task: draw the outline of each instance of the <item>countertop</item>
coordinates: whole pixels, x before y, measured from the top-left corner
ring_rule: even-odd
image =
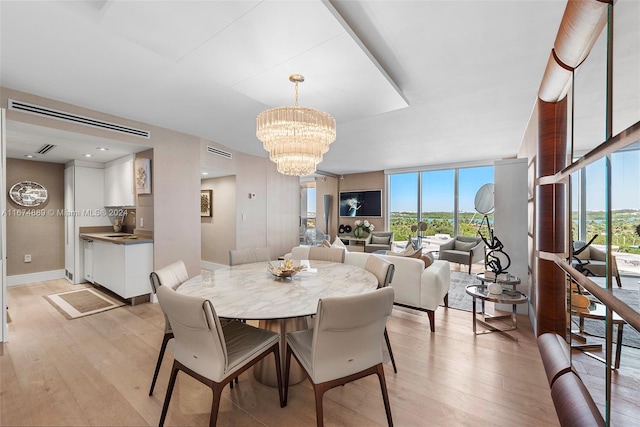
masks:
[[[126,233],[106,232],[93,232],[89,233],[80,233],[80,238],[87,240],[98,240],[112,243],[117,244],[123,244],[128,245],[133,244],[152,243],[153,239],[141,235],[135,234]]]

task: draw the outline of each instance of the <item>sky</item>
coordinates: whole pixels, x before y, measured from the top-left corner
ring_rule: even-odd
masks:
[[[624,151],[613,154],[611,167],[612,173],[612,210],[627,209],[640,209],[640,151]],[[603,211],[605,207],[606,159],[604,158],[586,167],[587,194],[586,199],[586,211]],[[577,202],[576,191],[574,193],[572,210],[574,210]]]
[[[640,150],[619,152],[612,155],[612,209],[640,209]],[[454,183],[454,170],[447,170],[423,172],[423,212],[453,211]],[[390,175],[390,212],[417,212],[417,204],[418,172]],[[478,189],[486,183],[494,183],[493,166],[474,168],[464,168],[459,170],[459,202],[461,211],[473,212],[475,195]],[[587,167],[587,211],[603,211],[605,206],[605,158]],[[315,212],[315,188],[309,188],[308,211]],[[574,191],[573,206],[577,203],[576,191]]]
[[[423,192],[423,212],[431,211],[435,212],[446,211],[452,212],[454,207],[454,169],[447,170],[422,172],[423,176],[422,188]],[[418,171],[413,173],[391,175],[390,180],[390,212],[417,212]],[[474,201],[477,190],[484,184],[494,182],[492,166],[459,169],[459,207],[460,211],[474,212]]]

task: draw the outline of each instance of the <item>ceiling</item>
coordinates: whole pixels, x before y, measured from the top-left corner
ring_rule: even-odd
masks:
[[[516,156],[565,6],[565,1],[317,1],[110,1],[0,2],[1,44],[0,82],[2,86],[202,137],[235,150],[261,156],[268,156],[255,136],[255,117],[266,108],[293,104],[294,89],[287,76],[300,72],[307,79],[300,87],[300,104],[325,111],[336,117],[338,137],[317,169],[337,175],[367,171],[489,161]],[[8,124],[8,152],[16,143],[40,147],[47,137],[43,129]],[[83,141],[68,150],[67,156],[79,156],[110,141]],[[111,153],[142,148],[114,144]],[[50,136],[64,144],[59,134]]]

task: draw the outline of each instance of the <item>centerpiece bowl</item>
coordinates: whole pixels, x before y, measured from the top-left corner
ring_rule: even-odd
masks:
[[[294,265],[291,260],[287,260],[284,262],[276,265],[269,263],[268,268],[267,268],[269,272],[278,278],[290,278],[299,272],[305,269],[307,267],[304,265]]]

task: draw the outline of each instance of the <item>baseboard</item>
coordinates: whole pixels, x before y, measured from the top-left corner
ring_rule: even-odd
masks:
[[[61,279],[65,279],[65,269],[57,270],[39,272],[19,275],[7,276],[7,286],[14,286],[31,283],[52,280]]]
[[[216,270],[228,268],[228,265],[220,264],[208,261],[201,260],[201,269],[206,270]]]

